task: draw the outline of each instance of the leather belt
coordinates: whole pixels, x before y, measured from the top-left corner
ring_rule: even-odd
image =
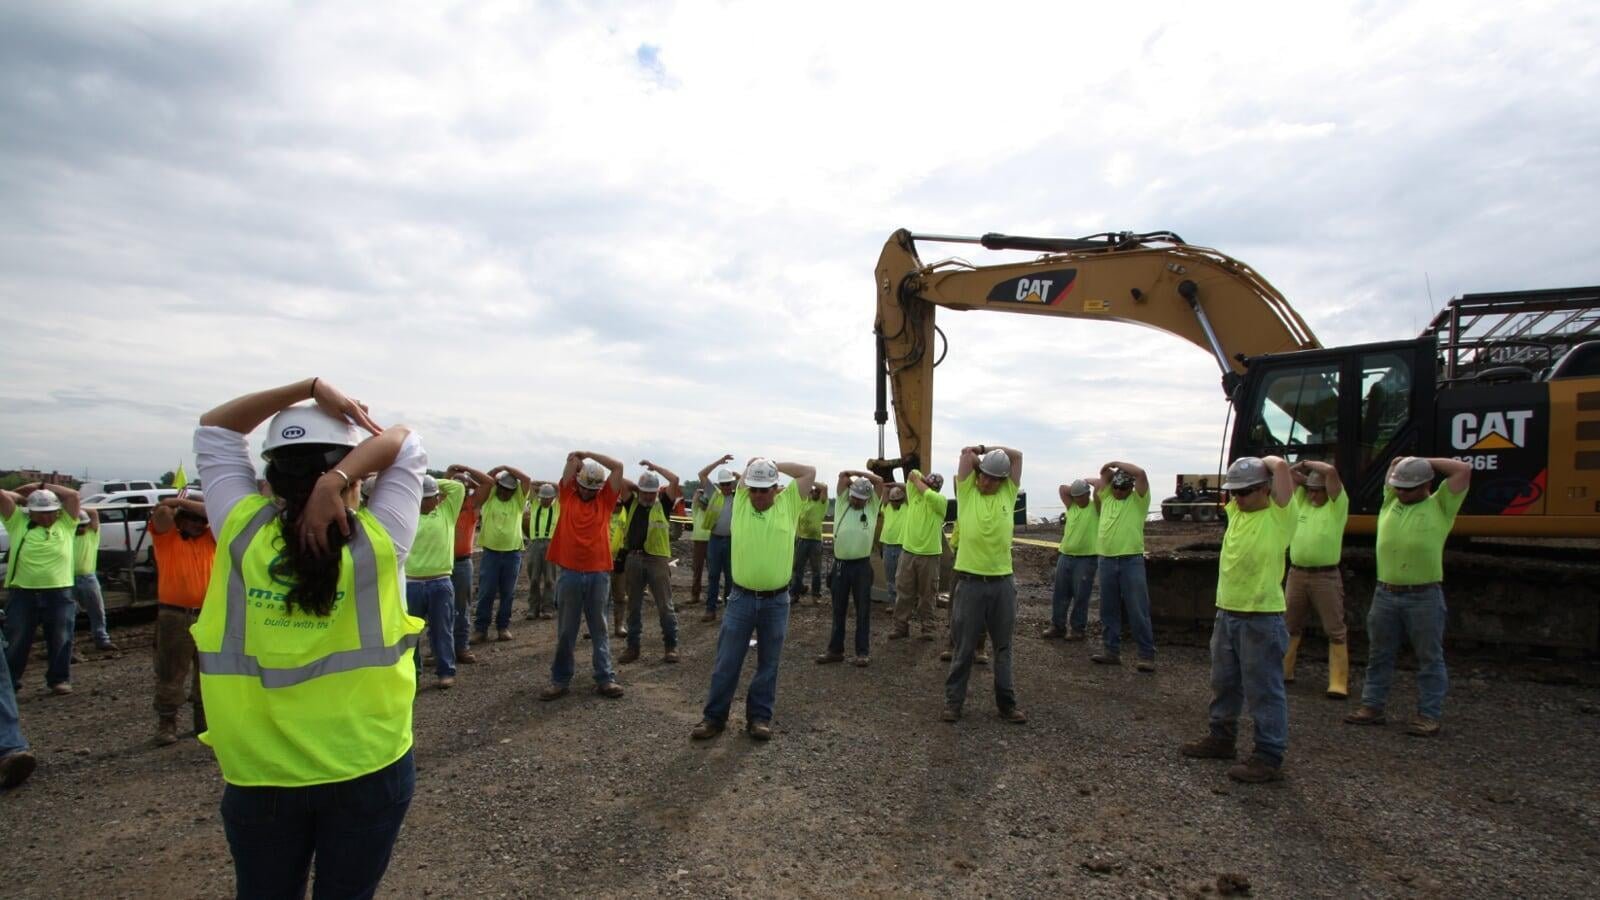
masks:
[[[786,586],[778,589],[761,591],[749,589],[737,584],[734,586],[742,591],[760,599],[767,599],[778,595],[787,593],[788,587]]]
[[[1225,613],[1232,616],[1245,617],[1257,617],[1280,616],[1285,614],[1281,611],[1270,612],[1268,611],[1243,611],[1231,610],[1218,607],[1219,612]]]
[[[1410,594],[1423,592],[1442,586],[1439,582],[1411,585],[1394,585],[1378,581],[1377,586],[1388,593],[1399,594]]]
[[[973,573],[963,572],[956,572],[957,577],[961,579],[982,582],[998,582],[1005,581],[1014,577],[1012,574],[1002,575],[981,575]]]
[[[1328,565],[1324,566],[1303,566],[1291,564],[1291,569],[1311,573],[1331,571],[1335,571],[1339,569],[1339,564]]]
[[[165,603],[158,603],[158,607],[162,609],[166,609],[189,615],[199,615],[202,609],[198,607],[188,607]]]

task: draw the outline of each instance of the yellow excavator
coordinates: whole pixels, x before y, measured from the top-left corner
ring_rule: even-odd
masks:
[[[1461,536],[1600,537],[1600,299],[1600,288],[1467,296],[1452,302],[1419,338],[1325,349],[1290,303],[1251,267],[1218,251],[1185,243],[1172,232],[1102,234],[1083,238],[921,235],[900,229],[886,241],[876,267],[879,457],[868,464],[882,475],[931,461],[933,371],[944,351],[935,310],[979,310],[1125,323],[1154,328],[1193,343],[1214,357],[1234,413],[1227,458],[1271,454],[1333,462],[1351,493],[1351,533],[1372,533],[1389,462],[1397,455],[1450,456],[1473,462],[1475,482],[1454,529]],[[917,254],[917,242],[980,244],[987,249],[1032,251],[1038,257],[1013,264],[977,266],[954,259],[925,266]],[[884,436],[891,393],[900,456],[885,459]]]
[[[1600,528],[1600,287],[1469,295],[1452,300],[1417,338],[1325,349],[1287,299],[1249,266],[1215,250],[1188,244],[1171,232],[1099,234],[1081,238],[916,234],[900,229],[886,241],[875,270],[879,455],[867,465],[886,479],[934,461],[932,438],[933,373],[946,350],[934,315],[938,309],[991,311],[1126,323],[1157,329],[1195,344],[1215,359],[1232,414],[1226,457],[1274,455],[1331,462],[1351,495],[1349,534],[1371,534],[1382,501],[1384,474],[1396,455],[1449,456],[1473,463],[1474,481],[1455,525],[1455,535],[1498,539],[1453,551],[1446,564],[1452,642],[1560,656],[1600,654],[1600,559],[1594,541]],[[1209,629],[1216,567],[1214,538],[1148,559],[1154,616],[1166,624]],[[1370,542],[1358,537],[1345,545],[1346,593],[1351,622],[1359,632],[1375,569]],[[967,244],[1036,254],[1026,261],[981,267],[956,259],[924,265],[917,252],[918,242]],[[885,441],[891,398],[899,456],[887,457]]]

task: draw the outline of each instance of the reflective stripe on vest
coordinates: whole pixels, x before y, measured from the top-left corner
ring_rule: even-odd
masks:
[[[227,548],[232,562],[227,588],[225,628],[219,652],[198,652],[199,671],[205,675],[245,675],[259,678],[264,688],[281,688],[296,685],[322,676],[370,667],[393,667],[407,651],[418,644],[418,634],[405,635],[394,645],[384,646],[376,554],[364,527],[357,522],[348,543],[354,567],[354,588],[360,649],[335,652],[306,664],[285,668],[264,668],[255,657],[244,652],[248,607],[244,577],[244,557],[257,533],[279,515],[277,506],[268,504],[255,514]]]

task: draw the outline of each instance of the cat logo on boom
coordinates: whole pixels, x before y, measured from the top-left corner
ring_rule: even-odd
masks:
[[[1076,269],[1064,269],[1031,274],[1003,281],[995,285],[986,298],[990,302],[1013,303],[1056,306],[1065,298],[1075,283]]]
[[[1482,414],[1467,412],[1457,414],[1452,420],[1451,431],[1452,446],[1459,451],[1490,451],[1519,449],[1526,446],[1527,425],[1534,415],[1532,410],[1492,411]]]

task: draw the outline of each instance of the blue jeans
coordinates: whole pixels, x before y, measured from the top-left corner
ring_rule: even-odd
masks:
[[[1144,558],[1142,554],[1130,555],[1098,558],[1098,572],[1100,580],[1102,635],[1106,652],[1113,656],[1119,655],[1123,617],[1126,612],[1138,648],[1139,658],[1154,661],[1155,652]]]
[[[454,647],[457,657],[469,647],[470,617],[468,607],[469,600],[472,596],[473,572],[474,567],[471,555],[456,558],[450,578],[454,594],[456,613],[454,623]]]
[[[1368,661],[1362,697],[1363,706],[1383,711],[1392,684],[1396,656],[1402,641],[1408,639],[1417,661],[1418,713],[1433,720],[1441,717],[1442,705],[1448,689],[1448,677],[1442,642],[1445,629],[1447,609],[1441,586],[1434,586],[1414,593],[1397,594],[1376,588],[1367,618]]]
[[[455,598],[450,575],[424,580],[406,580],[406,598],[409,615],[426,620],[429,644],[436,664],[436,674],[440,677],[455,676],[456,662],[454,634]],[[422,672],[421,654],[419,650],[414,653],[418,675]]]
[[[13,685],[10,675],[9,665],[0,667],[0,756],[28,749],[29,745],[21,732],[19,714]],[[0,648],[4,647],[3,635],[0,635]]]
[[[74,602],[88,616],[92,637],[98,646],[111,642],[106,625],[106,614],[102,592],[96,573],[75,576],[73,591]]]
[[[48,647],[46,683],[50,686],[70,681],[70,667],[76,608],[70,588],[40,589],[11,587],[5,625],[6,655],[10,678],[14,687],[20,686],[32,646],[36,626],[42,624]]]
[[[708,541],[705,602],[707,611],[712,614],[717,611],[719,597],[726,602],[733,587],[731,571],[731,537],[712,535]],[[722,582],[719,595],[719,580]]]
[[[787,590],[763,599],[735,584],[730,594],[719,632],[716,656],[711,676],[709,695],[703,713],[705,719],[720,724],[726,723],[752,633],[757,637],[757,662],[755,674],[747,690],[746,723],[772,721],[776,694],[779,663],[788,625],[790,602]]]
[[[805,569],[809,563],[811,575],[811,593],[819,597],[822,592],[821,561],[821,539],[796,538],[791,584],[789,590],[792,595],[801,596],[805,595]]]
[[[474,629],[480,633],[487,633],[495,595],[499,594],[499,606],[495,618],[495,628],[508,629],[511,620],[515,586],[521,567],[521,550],[499,551],[484,549],[481,558],[482,570],[479,575],[479,587]]]
[[[1275,767],[1281,766],[1287,748],[1288,712],[1283,674],[1283,661],[1290,640],[1282,614],[1245,616],[1218,609],[1210,643],[1212,700],[1210,706],[1210,735],[1231,742],[1236,741],[1238,716],[1246,706],[1254,722],[1255,756]]]
[[[373,773],[342,782],[304,787],[244,787],[225,784],[221,805],[224,828],[234,862],[237,898],[303,898],[314,860],[315,870],[314,897],[373,898],[384,874],[414,792],[416,771],[410,750],[396,762]]]
[[[960,710],[967,696],[968,682],[975,655],[986,635],[993,645],[993,678],[997,709],[1003,711],[1014,708],[1016,704],[1013,676],[1013,649],[1017,604],[1015,578],[1010,576],[998,581],[985,581],[959,575],[951,605],[952,659],[945,683],[946,705]]]
[[[871,603],[870,598],[873,576],[870,559],[863,558],[854,560],[838,560],[832,582],[832,632],[828,648],[829,653],[842,654],[848,608],[853,596],[856,608],[854,642],[856,657],[869,656],[871,615]]]
[[[1096,556],[1077,556],[1058,554],[1052,597],[1052,627],[1058,632],[1066,630],[1069,620],[1069,606],[1071,631],[1080,634],[1086,630],[1088,607],[1099,560]]]
[[[558,577],[555,590],[557,609],[558,642],[551,670],[551,683],[558,686],[569,686],[575,674],[575,648],[581,619],[585,620],[591,637],[593,674],[596,684],[605,684],[615,680],[609,643],[609,629],[607,619],[611,572],[580,572],[563,569]]]
[[[882,548],[882,558],[887,581],[887,602],[892,609],[897,603],[896,579],[898,565],[903,549],[901,545],[890,545],[884,544]]]

